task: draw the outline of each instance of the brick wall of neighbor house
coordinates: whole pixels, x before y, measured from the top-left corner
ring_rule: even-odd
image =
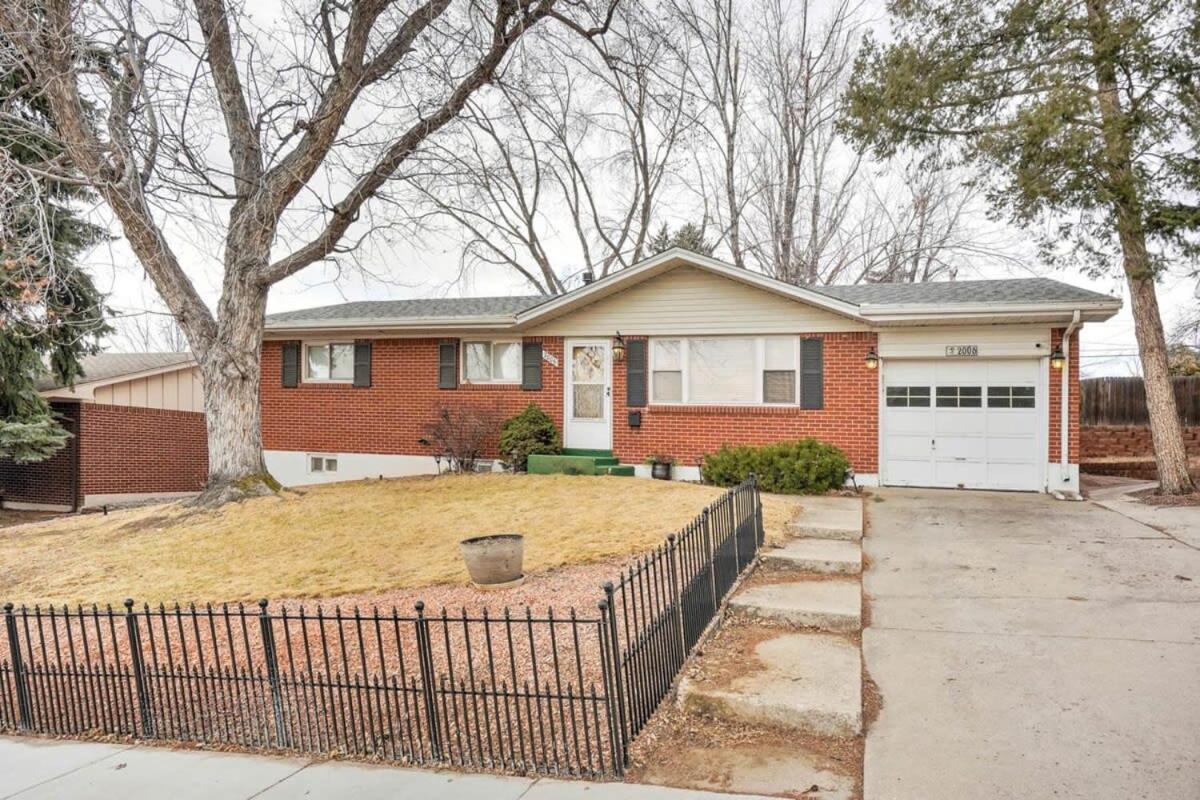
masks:
[[[1134,458],[1153,457],[1153,449],[1150,429],[1148,425],[1126,425],[1122,426],[1082,426],[1081,431],[1082,458],[1086,463],[1089,459],[1112,458]],[[1200,457],[1200,427],[1188,427],[1183,430],[1184,446],[1191,457]]]
[[[74,506],[77,502],[75,495],[75,463],[78,438],[73,435],[67,445],[48,460],[29,464],[16,464],[10,460],[0,459],[0,495],[7,501],[62,506]],[[77,433],[80,404],[55,402],[51,404],[53,411],[58,414],[64,427],[72,434]]]
[[[437,388],[439,338],[381,339],[373,341],[371,387],[358,389],[347,384],[300,383],[296,388],[281,387],[281,342],[268,341],[263,344],[261,393],[264,449],[272,450],[388,454],[432,455],[432,450],[419,444],[442,406],[470,406],[495,415],[497,424],[534,401],[552,417],[561,432],[563,415],[562,373],[563,339],[542,337],[543,350],[557,360],[558,367],[543,360],[541,391],[526,391],[516,384],[483,385],[460,384],[455,390]],[[492,436],[486,455],[494,458],[498,444]]]
[[[281,341],[264,342],[262,391],[264,447],[269,450],[395,454],[430,454],[419,442],[442,405],[469,405],[494,412],[501,421],[534,401],[552,417],[561,432],[563,419],[563,338],[542,337],[543,349],[558,362],[558,367],[543,361],[543,389],[525,392],[519,385],[462,385],[452,390],[437,389],[438,338],[374,340],[371,388],[355,388],[346,384],[305,384],[287,390],[281,386]],[[674,455],[681,464],[694,465],[698,457],[726,443],[763,443],[810,435],[843,447],[858,472],[877,472],[877,373],[865,368],[863,358],[875,343],[874,333],[825,334],[825,409],[804,411],[798,408],[692,407],[644,407],[641,429],[629,429],[624,364],[613,365],[614,454],[625,463],[639,463],[653,451]],[[491,441],[487,455],[495,456],[496,441]]]
[[[1070,345],[1069,374],[1069,393],[1068,397],[1069,419],[1068,463],[1079,464],[1080,444],[1080,399],[1079,376],[1079,333],[1072,334]],[[1049,431],[1048,460],[1052,463],[1058,463],[1060,459],[1061,425],[1061,372],[1048,365],[1049,375]],[[1051,330],[1051,351],[1060,346],[1065,328]]]
[[[680,465],[696,465],[701,457],[725,444],[762,444],[811,436],[842,448],[858,473],[876,473],[878,456],[878,371],[867,369],[864,362],[867,352],[876,346],[876,335],[871,332],[803,334],[824,339],[824,409],[807,410],[796,407],[688,406],[648,406],[642,409],[641,427],[629,428],[624,364],[614,365],[614,453],[626,463],[640,463],[650,454],[672,455]]]
[[[82,491],[83,495],[168,493],[198,491],[203,487],[207,474],[207,438],[204,414],[193,412],[87,403],[82,406],[82,431],[80,457]]]

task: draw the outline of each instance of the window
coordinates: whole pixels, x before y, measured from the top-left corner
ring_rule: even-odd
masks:
[[[798,400],[798,339],[794,336],[769,336],[765,337],[718,337],[653,339],[650,348],[650,402],[666,404],[796,404]]]
[[[1031,386],[988,386],[988,408],[1000,408],[1031,409],[1035,407],[1035,389]]]
[[[891,407],[930,407],[930,386],[887,386],[886,391],[886,406]]]
[[[796,350],[797,342],[794,337],[770,337],[764,339],[763,354],[762,398],[764,403],[797,403],[797,391],[796,369],[797,359]]]
[[[982,386],[938,386],[936,390],[936,405],[940,408],[977,408],[982,406]]]
[[[651,359],[653,364],[652,387],[652,402],[667,403],[683,403],[682,362],[682,342],[678,340],[653,340]]]
[[[354,377],[354,343],[314,343],[306,345],[305,372],[305,380],[312,381],[351,382]]]
[[[522,361],[522,346],[520,341],[469,341],[464,343],[463,372],[463,379],[468,382],[479,383],[517,383],[521,381]]]
[[[336,473],[338,470],[338,461],[337,457],[325,455],[309,455],[309,473]]]

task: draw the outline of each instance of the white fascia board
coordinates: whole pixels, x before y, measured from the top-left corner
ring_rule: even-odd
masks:
[[[930,324],[957,322],[986,322],[992,320],[1042,322],[1070,322],[1075,311],[1080,311],[1082,321],[1104,321],[1115,315],[1121,308],[1121,301],[1106,302],[1037,304],[945,304],[940,306],[920,305],[863,305],[862,310],[863,316],[873,323],[879,325]]]
[[[413,333],[426,332],[437,333],[449,331],[507,330],[513,327],[515,320],[513,315],[482,317],[432,317],[387,319],[383,318],[361,318],[281,323],[267,326],[264,331],[265,338],[277,338],[284,335],[302,336],[316,332],[402,332]]]

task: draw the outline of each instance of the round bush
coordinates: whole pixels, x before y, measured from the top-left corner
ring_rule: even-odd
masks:
[[[561,446],[559,433],[553,421],[541,408],[531,403],[521,412],[505,421],[502,426],[499,442],[499,451],[517,472],[526,470],[528,456],[534,454],[558,454],[561,450]]]
[[[797,441],[776,443],[760,447],[748,446],[724,446],[716,452],[705,456],[701,469],[702,477],[706,482],[721,486],[733,486],[743,481],[752,473],[757,475],[760,488],[765,492],[791,494],[818,494],[843,487],[850,462],[839,448],[812,438],[806,438]]]

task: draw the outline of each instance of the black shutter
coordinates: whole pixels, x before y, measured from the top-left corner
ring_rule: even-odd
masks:
[[[643,339],[637,339],[626,342],[626,381],[627,395],[626,406],[631,407],[644,407],[647,403],[647,341]]]
[[[542,389],[542,344],[538,342],[528,342],[523,344],[522,355],[522,382],[521,389],[529,391],[536,391]]]
[[[371,387],[372,369],[372,343],[368,340],[356,340],[354,346],[354,369],[353,386],[363,388]]]
[[[439,343],[439,360],[438,389],[456,389],[458,384],[457,366],[458,356],[458,341],[452,341]]]
[[[823,339],[802,339],[801,344],[801,408],[808,409],[823,409]]]
[[[295,388],[299,383],[300,360],[300,353],[301,347],[300,342],[294,341],[282,343],[281,376],[281,383],[284,388]]]

